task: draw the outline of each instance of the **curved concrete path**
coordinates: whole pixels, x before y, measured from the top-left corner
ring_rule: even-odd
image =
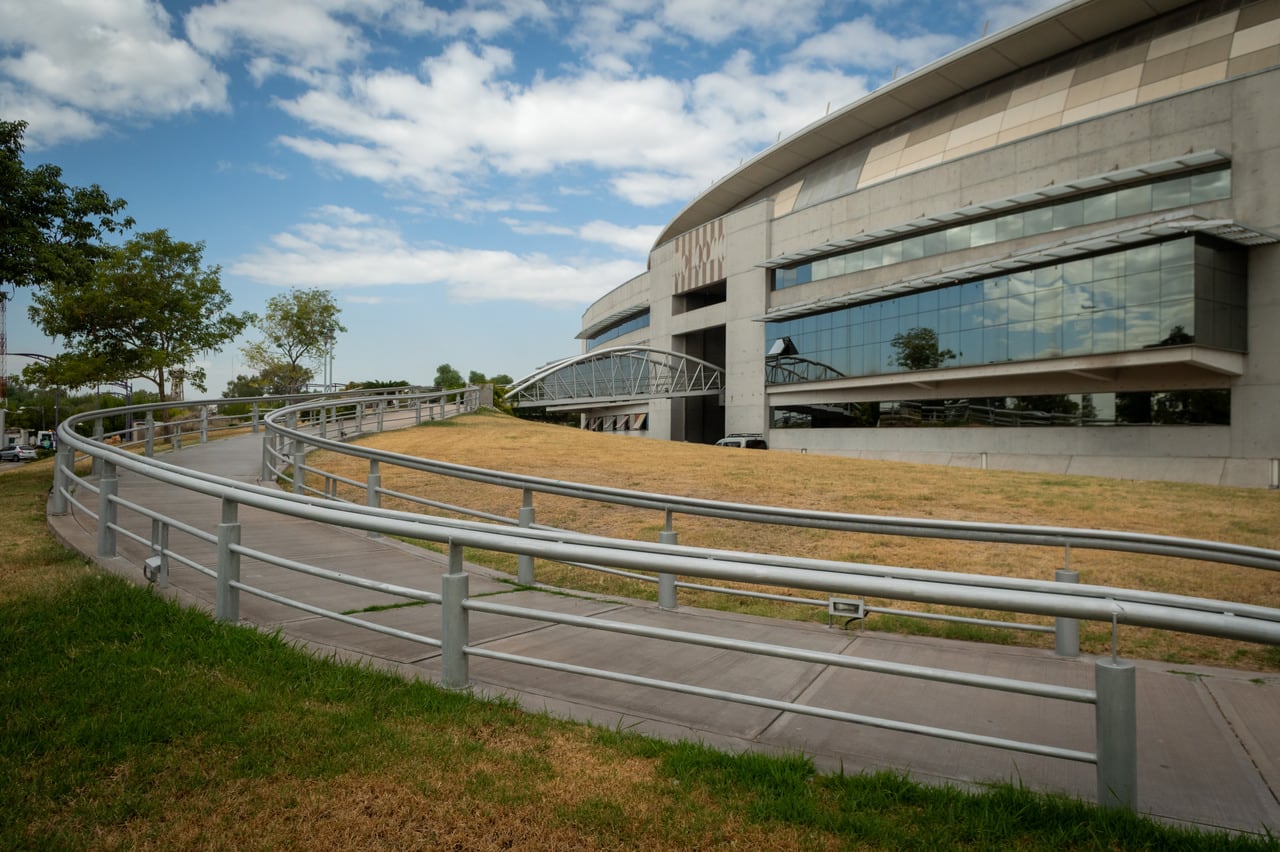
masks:
[[[511,697],[528,709],[665,738],[697,740],[728,751],[804,752],[826,771],[902,770],[921,781],[971,785],[998,779],[1096,801],[1094,766],[717,701],[473,657],[469,667],[476,692]],[[1093,752],[1093,707],[694,647],[472,612],[471,645],[585,666],[616,667],[632,673],[878,716]],[[1139,810],[1163,820],[1245,832],[1280,831],[1280,675],[1140,661],[1137,665],[1139,741]],[[471,594],[497,595],[510,604],[935,667],[1092,688],[1093,659],[1065,660],[1045,651],[829,628],[690,608],[664,612],[651,603],[519,589],[507,576],[469,565]],[[436,591],[447,564],[443,556],[382,538],[240,507],[243,545],[336,570]],[[242,593],[241,619],[317,651],[438,682],[440,670],[437,649],[326,620]],[[400,599],[323,582],[244,558],[243,582],[339,611],[359,610]],[[163,456],[169,462],[256,483],[261,457],[260,436],[248,435],[195,445]],[[219,521],[219,502],[124,472],[119,495],[150,506],[162,499],[169,515],[211,532]],[[368,613],[366,619],[426,635],[439,637],[439,607],[419,604]],[[174,562],[167,594],[212,613],[213,581]],[[97,549],[93,521],[74,512],[49,519],[52,529],[68,545],[91,557]],[[95,562],[140,584],[146,549],[121,536],[118,557]],[[213,547],[174,531],[170,547],[213,565]],[[151,525],[122,510],[120,521],[146,538]]]

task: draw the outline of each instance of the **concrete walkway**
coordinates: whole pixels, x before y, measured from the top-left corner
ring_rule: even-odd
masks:
[[[919,781],[972,785],[995,779],[1096,800],[1094,766],[718,701],[474,657],[469,668],[476,692],[511,697],[528,709],[666,738],[696,740],[730,751],[804,752],[826,771],[903,770]],[[1093,707],[685,645],[472,612],[470,622],[473,646],[866,714],[1093,752]],[[1255,832],[1280,830],[1280,675],[1140,661],[1137,665],[1139,744],[1139,810],[1157,818],[1211,828]],[[682,607],[666,612],[652,603],[560,595],[515,587],[507,576],[469,565],[471,595],[494,595],[503,603],[906,663],[1092,689],[1093,659],[1064,660],[1046,651],[846,630]],[[435,591],[446,568],[445,557],[389,540],[240,507],[243,545],[339,571]],[[372,663],[414,677],[439,680],[439,654],[434,648],[335,622],[242,594],[241,618],[319,652]],[[247,559],[240,565],[243,582],[338,611],[358,610],[403,599],[324,582]],[[187,447],[164,460],[248,482],[256,482],[261,458],[260,436],[243,436]],[[123,472],[119,494],[144,505],[164,505],[167,515],[212,532],[220,520],[217,501]],[[362,618],[438,638],[440,607],[420,604],[367,613]],[[214,581],[174,561],[168,594],[213,612]],[[92,520],[75,512],[49,520],[55,533],[70,546],[91,557],[97,546]],[[121,536],[118,556],[98,563],[141,584],[145,548]],[[215,564],[212,546],[175,531],[169,546],[205,564]],[[122,509],[120,523],[148,537],[151,524]]]

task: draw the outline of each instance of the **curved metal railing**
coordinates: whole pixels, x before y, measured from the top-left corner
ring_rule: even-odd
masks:
[[[1114,658],[1097,662],[1095,691],[916,667],[762,643],[731,642],[733,650],[1028,694],[1096,705],[1098,748],[1087,752],[871,717],[739,693],[502,653],[470,643],[465,612],[493,613],[713,647],[730,640],[686,631],[661,630],[472,598],[467,595],[463,548],[514,554],[521,559],[521,581],[531,580],[534,559],[659,575],[659,606],[674,607],[675,576],[817,591],[834,603],[865,596],[1053,616],[1060,632],[1080,619],[1190,632],[1280,646],[1280,610],[1264,606],[1127,589],[679,546],[670,519],[679,514],[830,529],[1026,544],[1096,548],[1207,560],[1271,570],[1280,568],[1280,552],[1223,543],[1109,531],[866,516],[725,503],[558,481],[415,458],[345,443],[353,435],[476,410],[482,402],[479,388],[439,393],[412,390],[254,402],[258,405],[291,403],[260,417],[218,425],[218,429],[263,429],[262,479],[287,485],[293,492],[183,468],[153,456],[158,433],[168,430],[179,447],[184,425],[156,424],[157,404],[77,415],[61,424],[50,513],[75,511],[95,520],[98,558],[114,558],[119,537],[142,548],[146,576],[162,581],[174,559],[215,581],[219,619],[238,620],[241,592],[441,649],[444,686],[466,686],[468,657],[485,657],[736,702],[1096,764],[1101,802],[1135,806],[1133,665]],[[240,506],[367,532],[447,545],[450,561],[439,593],[372,580],[356,571],[333,571],[280,554],[247,548],[238,541]],[[239,560],[247,556],[277,568],[443,607],[443,629],[439,637],[417,635],[264,590],[240,580]],[[522,494],[518,517],[463,520],[382,508],[381,466],[389,464],[508,487]],[[659,542],[625,541],[535,525],[532,498],[534,493],[544,493],[663,511],[668,525]],[[221,516],[216,533],[171,517],[164,505],[144,505],[119,494],[120,470],[220,500]],[[366,459],[371,470],[364,484],[308,466],[307,454],[318,447]],[[168,543],[174,530],[215,547],[217,562],[212,566]],[[145,423],[120,434],[106,434],[102,418],[121,414],[144,415]],[[184,404],[202,413],[184,428],[209,440],[210,408],[222,401]],[[336,500],[337,482],[365,487],[366,506]],[[122,520],[122,511],[151,524],[149,536]],[[77,472],[77,453],[93,458],[94,476]],[[75,431],[90,425],[95,436],[86,438]]]

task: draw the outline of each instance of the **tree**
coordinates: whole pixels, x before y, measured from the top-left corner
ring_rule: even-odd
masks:
[[[433,385],[444,390],[464,387],[466,383],[460,372],[447,363],[444,363],[438,366],[436,375],[433,381]]]
[[[28,380],[69,387],[138,378],[153,382],[163,402],[167,380],[179,375],[203,392],[205,371],[192,363],[200,355],[217,350],[237,336],[255,316],[229,312],[231,297],[220,285],[220,267],[201,267],[204,244],[174,241],[164,229],[138,234],[120,247],[107,250],[94,264],[91,277],[47,282],[33,295],[30,316],[46,335],[64,337],[66,350],[46,364],[31,365],[23,371]]]
[[[938,369],[945,361],[956,359],[956,354],[950,349],[940,350],[937,331],[926,327],[916,327],[897,335],[890,341],[895,354],[891,358],[891,364],[908,370]]]
[[[242,351],[247,363],[265,376],[270,374],[274,382],[283,382],[284,388],[280,393],[297,393],[315,376],[313,366],[321,365],[331,349],[336,335],[347,330],[338,320],[340,312],[329,291],[291,289],[288,293],[275,296],[268,301],[266,313],[254,324],[263,337],[244,346]]]
[[[29,169],[22,163],[23,137],[27,122],[0,121],[0,282],[20,287],[47,285],[59,286],[85,280],[90,276],[94,263],[111,250],[100,242],[104,234],[131,228],[134,221],[129,217],[119,217],[127,202],[112,198],[97,185],[86,187],[70,187],[61,180],[61,168],[48,164]]]

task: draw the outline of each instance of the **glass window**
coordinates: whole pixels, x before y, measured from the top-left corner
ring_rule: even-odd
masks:
[[[892,265],[900,262],[902,258],[902,246],[901,242],[895,242],[886,244],[882,246],[882,265]]]
[[[1159,271],[1151,271],[1127,276],[1124,281],[1125,289],[1125,304],[1129,307],[1157,302],[1160,298],[1161,276]]]
[[[1055,319],[1062,316],[1062,300],[1063,290],[1059,287],[1038,289],[1035,294],[1035,302],[1034,311],[1036,320],[1041,321]]]
[[[828,260],[825,258],[812,262],[812,280],[821,280],[828,277]]]
[[[1008,326],[1004,325],[985,328],[983,332],[983,363],[1000,363],[1008,360]]]
[[[1082,200],[1082,220],[1086,225],[1116,219],[1116,197],[1114,193],[1107,193]]]
[[[1229,169],[1221,170],[1193,175],[1190,179],[1192,202],[1204,202],[1229,198],[1231,193],[1231,173]]]
[[[1169,179],[1152,185],[1152,210],[1162,210],[1189,204],[1191,200],[1190,183],[1190,177]]]
[[[921,258],[924,254],[924,241],[923,237],[917,236],[913,236],[902,241],[902,260],[907,261]]]
[[[947,249],[947,235],[945,231],[936,231],[924,235],[924,256],[933,256],[945,253]]]
[[[1152,208],[1151,195],[1151,185],[1146,185],[1131,187],[1119,190],[1116,194],[1116,209],[1117,217],[1121,218],[1150,212]]]
[[[879,246],[873,246],[863,251],[863,269],[873,269],[882,266],[883,247]]]
[[[985,221],[973,223],[970,227],[970,245],[976,247],[994,243],[996,240],[996,231],[995,220],[987,220]]]
[[[1060,230],[1075,227],[1083,224],[1083,202],[1079,200],[1073,200],[1056,205],[1052,208],[1053,216],[1053,230]]]
[[[971,245],[970,238],[971,230],[968,225],[961,225],[947,229],[945,233],[947,240],[947,251],[957,251],[968,249]]]
[[[1053,228],[1053,210],[1049,206],[1036,209],[1028,210],[1023,212],[1023,223],[1024,235],[1031,235],[1049,233]]]
[[[1030,322],[1013,323],[1007,327],[1008,360],[1021,361],[1019,360],[1030,360],[1035,357],[1034,334],[1034,323]]]
[[[997,240],[1002,241],[1016,239],[1023,236],[1024,232],[1022,215],[1016,213],[999,217],[995,220]]]
[[[1035,358],[1048,358],[1057,357],[1062,354],[1062,325],[1055,317],[1043,320],[1037,320],[1034,324]]]
[[[1084,355],[1093,353],[1092,330],[1093,323],[1092,317],[1086,314],[1082,317],[1066,318],[1062,325],[1062,355]]]

